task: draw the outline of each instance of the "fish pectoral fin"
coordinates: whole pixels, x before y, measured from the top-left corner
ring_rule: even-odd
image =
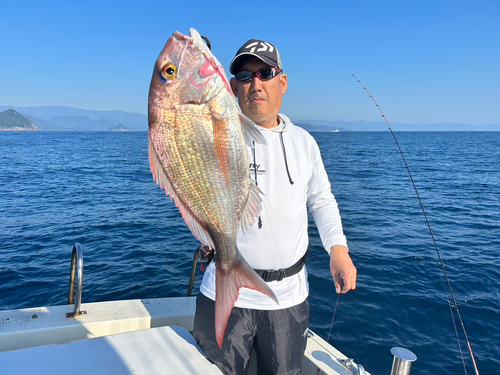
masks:
[[[156,183],[160,185],[161,188],[165,190],[167,195],[173,199],[189,229],[198,241],[213,248],[215,247],[211,238],[207,230],[202,226],[185,206],[179,198],[166,173],[156,152],[153,142],[150,137],[149,142],[149,156],[150,168]]]
[[[240,288],[244,287],[258,291],[266,295],[279,304],[278,300],[274,293],[266,283],[257,274],[249,265],[245,260],[241,259],[237,261],[228,269],[223,269],[219,262],[216,263],[216,290],[215,313],[215,328],[217,345],[221,348],[230,314],[238,298]]]
[[[216,151],[217,157],[228,188],[229,188],[230,184],[229,178],[230,162],[230,151],[229,142],[230,144],[229,133],[227,127],[227,119],[216,115],[212,113],[213,132]]]
[[[265,145],[268,144],[260,130],[259,126],[246,116],[240,112],[239,115],[246,144],[250,147],[252,147],[252,140],[256,143]]]
[[[241,228],[244,234],[247,228],[253,224],[256,219],[260,214],[262,209],[262,195],[265,195],[254,183],[250,183],[250,187],[247,201],[243,210],[240,223],[241,223]]]

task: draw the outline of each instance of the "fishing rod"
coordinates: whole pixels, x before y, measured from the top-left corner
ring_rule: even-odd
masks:
[[[471,358],[476,375],[479,375],[479,373],[471,345],[467,335],[465,327],[455,298],[453,292],[450,281],[447,274],[446,269],[436,242],[434,235],[419,193],[416,185],[405,157],[391,126],[381,108],[373,96],[363,83],[353,74],[351,75],[360,83],[364,90],[366,90],[370,97],[373,101],[384,119],[393,137],[404,162],[407,171],[418,199],[428,229],[430,234],[442,268],[448,287],[453,304],[449,303],[450,307],[455,309],[462,328],[463,332]],[[453,318],[454,326],[455,322]]]

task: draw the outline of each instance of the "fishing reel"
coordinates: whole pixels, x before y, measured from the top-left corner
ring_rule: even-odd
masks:
[[[216,250],[210,248],[207,244],[201,244],[196,250],[193,259],[190,279],[189,283],[187,296],[191,296],[193,288],[195,275],[198,261],[202,262],[200,266],[201,271],[204,272],[213,259]]]
[[[201,271],[204,272],[205,270],[209,265],[213,259],[215,251],[208,246],[209,245],[201,244],[197,249],[199,255],[199,261],[201,261],[202,262],[200,266]]]

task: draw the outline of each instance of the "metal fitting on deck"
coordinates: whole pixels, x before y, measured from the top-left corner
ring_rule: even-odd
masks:
[[[395,347],[391,349],[391,352],[394,356],[393,364],[391,372],[391,375],[409,375],[410,373],[412,363],[417,359],[416,355],[412,352],[406,349],[399,347]]]

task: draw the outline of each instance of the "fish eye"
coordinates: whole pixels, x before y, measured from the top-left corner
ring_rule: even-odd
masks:
[[[168,63],[162,67],[161,72],[162,77],[167,80],[171,80],[175,78],[177,74],[177,67],[174,65],[170,63]]]

